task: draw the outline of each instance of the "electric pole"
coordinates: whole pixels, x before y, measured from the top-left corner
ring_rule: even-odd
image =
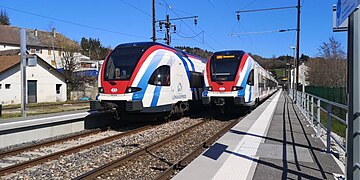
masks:
[[[187,19],[192,18],[194,19],[194,24],[197,25],[197,20],[198,16],[184,17],[182,17],[170,19],[169,15],[166,15],[166,20],[159,20],[154,22],[159,22],[160,32],[162,29],[162,25],[165,25],[166,30],[165,39],[167,45],[170,45],[171,41],[171,33],[170,31],[172,27],[174,31],[175,34],[176,32],[176,25],[172,25],[171,21]]]
[[[156,24],[155,9],[155,0],[152,0],[152,34],[153,34],[152,38],[153,42],[156,42]]]
[[[296,88],[294,89],[298,90],[299,76],[299,65],[300,61],[299,56],[300,40],[300,7],[301,9],[300,4],[300,0],[298,0],[297,11],[297,34],[296,51],[296,63],[295,61],[296,65]],[[296,102],[296,97],[295,100]]]

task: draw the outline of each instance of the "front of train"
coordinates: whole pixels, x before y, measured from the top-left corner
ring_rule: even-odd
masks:
[[[212,104],[217,106],[234,105],[238,105],[243,106],[248,104],[251,100],[252,88],[254,85],[254,62],[252,58],[247,55],[244,51],[221,51],[219,52],[215,52],[210,58],[206,65],[205,79],[205,83],[206,87],[202,98],[203,104],[207,105]]]
[[[145,42],[143,43],[132,43],[122,44],[118,46],[111,52],[109,54],[105,60],[99,74],[98,101],[97,109],[123,111],[139,111],[143,109],[143,106],[141,100],[144,93],[144,88],[137,83],[136,75],[141,71],[140,67],[148,57],[155,49],[152,43]]]

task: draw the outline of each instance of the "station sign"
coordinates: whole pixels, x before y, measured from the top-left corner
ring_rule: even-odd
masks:
[[[357,8],[360,3],[360,0],[338,0],[336,11],[336,27],[340,27],[341,25],[352,12]]]

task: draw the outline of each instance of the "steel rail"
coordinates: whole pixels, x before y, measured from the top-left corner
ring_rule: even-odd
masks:
[[[164,171],[155,178],[153,179],[160,180],[167,180],[172,175],[174,170],[181,169],[187,165],[188,163],[202,152],[204,148],[207,148],[213,144],[216,140],[239,122],[239,120],[236,120],[227,125],[211,137],[206,140],[198,146],[197,145],[196,149],[191,152],[180,160]]]
[[[141,149],[135,151],[125,156],[119,158],[104,165],[94,169],[81,175],[77,177],[73,178],[73,180],[88,179],[94,179],[99,176],[105,173],[110,171],[115,168],[118,167],[125,162],[131,160],[152,150],[169,142],[176,138],[177,138],[185,133],[189,132],[195,128],[204,124],[209,121],[203,121],[201,122],[196,124],[167,137],[163,139],[153,143]]]
[[[140,128],[139,128],[129,131],[112,136],[101,139],[88,143],[78,146],[60,151],[44,156],[38,158],[32,159],[28,161],[16,164],[6,167],[0,169],[0,176],[6,175],[20,170],[46,162],[50,160],[53,160],[65,155],[69,155],[69,154],[78,152],[84,149],[92,148],[92,147],[104,144],[108,142],[110,142],[122,137],[137,133],[151,128],[154,126],[145,126]]]
[[[0,153],[0,159],[6,157],[6,156],[10,156],[24,152],[29,151],[47,146],[50,146],[58,143],[62,143],[66,141],[77,139],[88,136],[92,134],[96,134],[101,132],[104,130],[96,130],[94,131],[90,131],[81,133],[71,136],[61,138],[54,140],[41,143],[23,147],[18,148]]]

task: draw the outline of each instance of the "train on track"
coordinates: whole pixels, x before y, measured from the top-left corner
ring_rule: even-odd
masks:
[[[206,87],[202,95],[202,101],[204,105],[212,105],[219,108],[223,113],[226,106],[232,109],[237,106],[248,108],[256,106],[260,101],[274,93],[277,89],[278,82],[272,77],[270,73],[263,68],[246,53],[243,51],[237,50],[235,51],[220,51],[213,54],[207,62],[206,66],[206,70],[204,74],[205,83]]]
[[[201,103],[201,96],[204,86],[204,78],[203,74],[205,70],[206,60],[188,53],[162,44],[151,42],[141,42],[137,43],[119,44],[106,58],[99,74],[98,88],[99,94],[96,102],[95,109],[112,110],[118,119],[129,113],[157,113],[168,112],[172,115],[180,115],[189,110],[189,104],[196,102]]]

